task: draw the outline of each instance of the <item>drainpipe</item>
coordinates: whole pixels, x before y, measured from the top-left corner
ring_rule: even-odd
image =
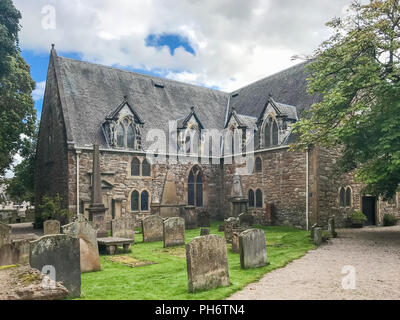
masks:
[[[309,153],[307,148],[306,153],[306,230],[309,230]]]
[[[80,213],[80,209],[79,198],[80,197],[79,192],[79,179],[80,171],[79,173],[80,161],[80,155],[81,151],[80,150],[76,150],[76,189],[77,187],[76,196],[76,201],[77,213],[77,217]]]

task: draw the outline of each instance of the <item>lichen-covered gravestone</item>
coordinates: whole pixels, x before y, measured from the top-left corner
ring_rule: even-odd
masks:
[[[186,247],[187,270],[188,276],[188,286],[189,292],[193,292],[201,290],[205,290],[223,286],[230,286],[226,243],[224,239],[216,235],[206,235],[208,236],[197,237],[190,242]]]
[[[60,234],[60,222],[56,220],[48,220],[43,223],[44,230],[44,235],[51,235]]]
[[[334,239],[335,238],[337,237],[337,232],[335,230],[335,222],[333,217],[332,217],[328,219],[328,231]]]
[[[149,242],[162,241],[163,239],[163,220],[160,216],[154,215],[150,216],[149,216],[142,219],[142,224],[143,242]]]
[[[239,242],[239,238],[240,232],[233,232],[232,237],[232,252],[237,253],[241,252],[240,251]]]
[[[234,217],[227,218],[229,219],[224,220],[224,232],[226,240],[226,241],[230,243],[232,240],[232,238],[233,230],[239,228],[240,224],[239,223],[239,219]]]
[[[134,229],[135,225],[135,219],[132,217],[124,217],[116,219],[115,219],[111,221],[112,231],[112,236],[116,238],[120,238],[133,239],[135,238],[135,233]]]
[[[317,244],[317,246],[321,245],[322,241],[322,228],[318,227],[317,227],[315,228],[314,229],[314,233],[313,237],[314,236],[313,240],[316,246]]]
[[[87,272],[95,271],[99,271],[101,267],[97,239],[97,230],[93,228],[92,224],[90,222],[83,220],[79,220],[69,224],[62,227],[63,233],[72,237],[79,239],[80,245],[80,267],[82,273]]]
[[[3,245],[8,244],[12,243],[11,242],[11,233],[12,229],[11,226],[9,226],[5,224],[0,222],[0,249]]]
[[[208,211],[204,209],[200,209],[197,214],[197,223],[198,227],[210,227],[210,215]]]
[[[260,229],[249,229],[239,235],[240,260],[242,269],[255,268],[265,266],[268,264],[267,259],[266,243],[266,239],[264,231]]]
[[[30,243],[30,266],[39,270],[39,271],[46,270],[50,271],[49,277],[57,282],[62,282],[69,292],[69,298],[80,297],[81,289],[80,249],[80,243],[79,239],[66,235],[52,235],[46,236]]]
[[[185,220],[182,218],[178,217],[174,217],[168,219],[164,221],[163,226],[163,235],[164,247],[176,246],[185,244]]]

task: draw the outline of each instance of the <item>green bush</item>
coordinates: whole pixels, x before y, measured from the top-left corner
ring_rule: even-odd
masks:
[[[385,214],[383,218],[383,225],[386,226],[393,226],[397,224],[398,219],[394,216],[390,214]]]
[[[69,219],[69,211],[62,208],[62,200],[58,193],[56,197],[43,196],[41,205],[39,205],[39,213],[41,214],[35,217],[35,227],[42,227],[44,221],[49,220],[56,220],[60,221],[61,225],[68,223]]]
[[[351,217],[350,217],[352,222],[354,223],[354,222],[358,223],[362,223],[367,221],[367,217],[360,211],[356,211],[352,213]]]

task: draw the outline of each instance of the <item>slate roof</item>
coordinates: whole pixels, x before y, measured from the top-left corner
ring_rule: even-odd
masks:
[[[102,129],[102,124],[108,116],[114,112],[123,101],[125,96],[128,103],[144,124],[142,132],[142,142],[146,150],[146,135],[149,129],[153,128],[162,129],[167,133],[169,120],[181,123],[192,111],[193,106],[196,115],[205,129],[223,129],[225,124],[227,109],[229,100],[229,112],[233,106],[244,123],[252,128],[272,93],[280,109],[290,117],[295,115],[294,107],[300,112],[317,100],[306,93],[306,76],[303,63],[258,81],[235,92],[239,95],[234,97],[229,93],[202,87],[115,68],[57,56],[54,51],[53,56],[59,77],[59,84],[63,102],[63,110],[67,128],[71,133],[71,138],[77,147],[88,147],[97,142],[103,149],[108,147]]]

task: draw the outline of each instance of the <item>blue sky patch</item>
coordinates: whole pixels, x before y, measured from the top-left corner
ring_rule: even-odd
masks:
[[[150,47],[161,48],[167,46],[170,50],[170,54],[174,56],[175,49],[181,47],[185,49],[189,53],[195,56],[195,52],[188,39],[188,38],[182,36],[177,34],[172,34],[164,33],[159,35],[155,34],[149,34],[145,40],[146,46]]]

